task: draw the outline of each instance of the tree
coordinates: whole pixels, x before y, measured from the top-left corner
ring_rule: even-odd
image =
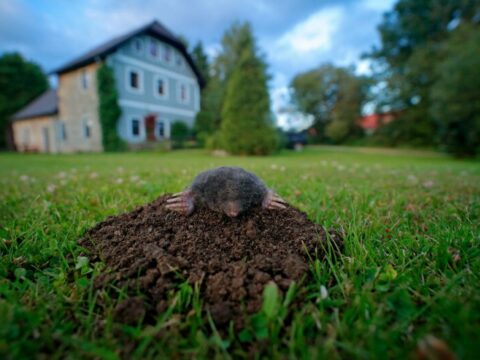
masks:
[[[370,57],[379,62],[383,70],[380,76],[380,80],[386,83],[389,94],[388,103],[380,103],[378,107],[390,110],[401,110],[401,115],[398,120],[388,125],[391,129],[390,133],[395,134],[395,142],[400,143],[413,143],[417,145],[432,145],[435,141],[437,129],[430,112],[430,91],[436,80],[435,64],[442,59],[441,44],[458,23],[470,22],[478,10],[478,2],[466,0],[399,0],[392,11],[386,13],[379,28],[382,43],[380,48],[372,50]]]
[[[209,65],[208,57],[207,56],[204,51],[202,42],[200,40],[194,47],[191,52],[190,54],[194,62],[198,69],[206,84],[208,84],[208,80],[210,76]]]
[[[246,49],[253,49],[255,46],[255,41],[251,27],[248,22],[241,23],[235,22],[224,34],[221,42],[222,46],[222,50],[217,57],[213,65],[213,72],[216,74],[226,87],[230,76],[237,67],[243,54]]]
[[[48,80],[46,76],[38,65],[32,62],[27,61],[19,53],[5,53],[0,58],[0,149],[5,148],[7,144],[7,134],[11,117],[12,115],[48,89]]]
[[[201,110],[197,115],[194,128],[197,138],[202,143],[216,147],[220,145],[218,133],[220,129],[222,120],[222,110],[225,99],[228,84],[231,74],[238,66],[241,55],[245,49],[252,47],[255,41],[249,24],[235,22],[223,35],[221,43],[222,47],[220,52],[209,67],[209,73],[208,82],[202,93]]]
[[[367,96],[369,82],[367,78],[355,75],[353,69],[337,67],[330,64],[325,64],[316,69],[297,75],[293,80],[291,84],[294,90],[293,97],[295,103],[302,112],[308,113],[314,116],[313,128],[316,134],[314,141],[319,142],[330,140],[336,143],[340,143],[350,139],[360,133],[357,123],[358,119],[361,115],[361,110]]]
[[[480,155],[480,34],[479,27],[465,24],[455,31],[445,43],[443,50],[444,59],[436,67],[437,81],[432,85],[431,100],[431,113],[439,129],[439,139],[445,150],[458,156],[471,156]]]
[[[207,55],[204,52],[202,43],[198,42],[191,52],[191,55],[206,83],[206,86],[202,89],[201,100],[201,107],[196,117],[194,127],[194,132],[199,142],[203,144],[219,129],[220,125],[221,102],[223,98],[223,86],[219,82],[218,76],[210,76],[210,66]]]
[[[105,64],[104,64],[97,70],[97,85],[99,97],[99,108],[98,108],[101,127],[102,129],[102,143],[105,151],[117,151],[126,149],[126,144],[119,138],[117,131],[117,122],[121,115],[121,109],[118,104],[118,96],[116,88],[115,78],[112,69]]]
[[[233,154],[252,155],[263,155],[271,153],[277,146],[277,136],[270,117],[270,107],[267,83],[266,65],[256,52],[255,41],[250,31],[249,41],[244,43],[238,62],[229,77],[225,98],[222,109],[222,117],[221,128],[219,136],[224,149]]]

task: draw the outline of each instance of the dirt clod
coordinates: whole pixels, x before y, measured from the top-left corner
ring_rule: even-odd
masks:
[[[78,243],[90,251],[93,259],[101,259],[106,265],[106,271],[95,279],[95,288],[105,288],[111,285],[125,289],[132,296],[119,303],[115,310],[115,320],[132,325],[143,318],[151,319],[168,307],[169,292],[186,280],[191,284],[198,283],[204,304],[218,326],[226,325],[231,319],[237,324],[241,324],[244,313],[252,313],[261,309],[263,288],[270,281],[275,282],[281,291],[286,291],[292,281],[298,281],[308,274],[308,262],[307,253],[323,257],[328,238],[336,249],[342,248],[342,240],[337,232],[330,231],[328,236],[322,227],[309,221],[306,215],[293,207],[281,210],[254,209],[236,218],[230,218],[220,213],[201,208],[189,217],[179,215],[165,208],[167,196],[163,196],[155,201],[125,214],[109,218],[88,231]]]

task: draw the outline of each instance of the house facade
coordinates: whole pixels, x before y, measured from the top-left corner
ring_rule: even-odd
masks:
[[[182,42],[158,22],[154,21],[146,26],[111,40],[77,58],[54,71],[58,76],[58,89],[43,94],[12,117],[14,141],[18,151],[59,152],[72,152],[102,151],[102,130],[98,111],[99,99],[96,74],[100,66],[105,63],[113,70],[118,96],[118,101],[122,114],[117,123],[116,131],[120,137],[133,147],[165,140],[170,138],[172,122],[180,121],[192,127],[196,114],[200,108],[200,89],[204,82]]]

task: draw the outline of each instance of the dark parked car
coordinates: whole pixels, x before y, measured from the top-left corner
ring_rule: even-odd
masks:
[[[286,147],[290,149],[301,150],[307,143],[307,136],[306,132],[287,132],[286,135]]]

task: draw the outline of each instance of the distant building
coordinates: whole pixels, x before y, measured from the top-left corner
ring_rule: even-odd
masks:
[[[60,67],[53,72],[58,75],[58,89],[47,91],[15,114],[12,118],[14,142],[18,151],[52,152],[50,153],[102,151],[101,128],[98,112],[99,98],[97,90],[96,70],[104,63],[108,64],[114,72],[122,115],[117,124],[118,135],[132,146],[169,139],[171,124],[175,121],[181,121],[191,127],[200,106],[200,89],[204,81],[182,42],[156,20],[138,29],[113,39],[105,43]]]
[[[364,130],[367,135],[371,135],[380,127],[391,122],[397,118],[398,113],[390,112],[389,113],[377,114],[373,114],[365,116],[359,119],[359,123],[360,127]]]

